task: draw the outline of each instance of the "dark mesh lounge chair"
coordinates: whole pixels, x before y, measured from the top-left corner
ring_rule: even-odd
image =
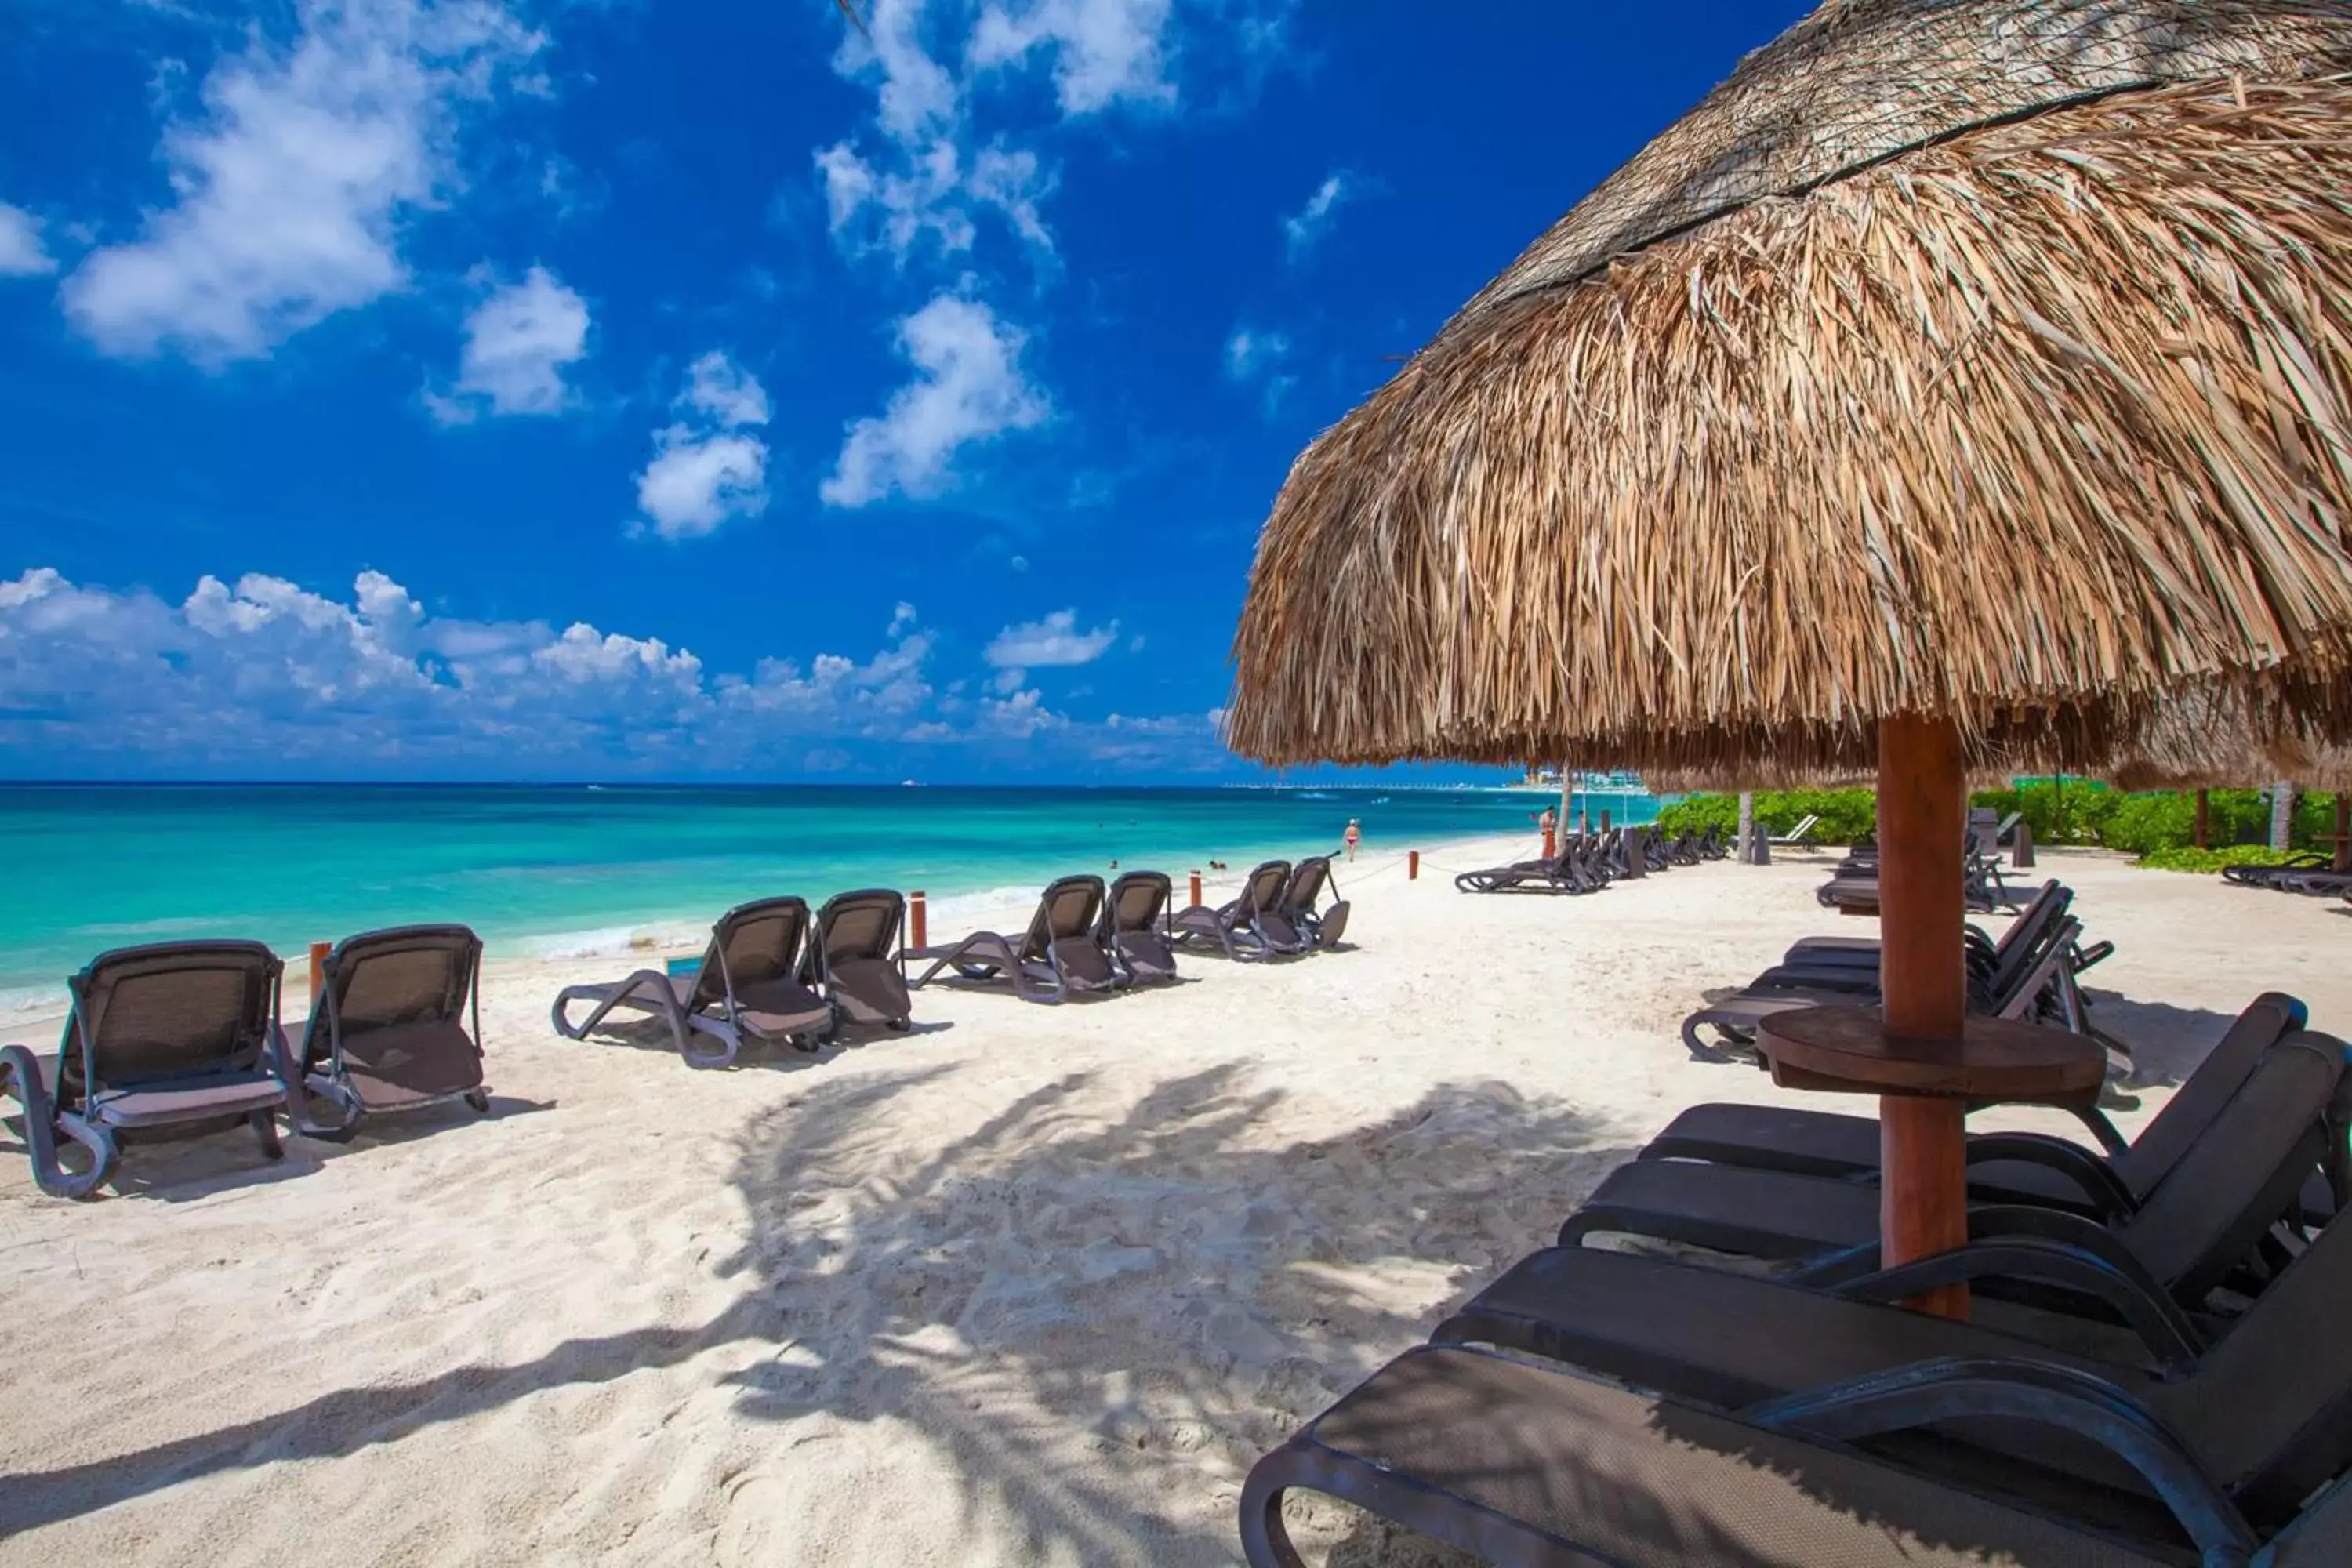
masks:
[[[1286,860],[1269,860],[1255,867],[1246,877],[1240,897],[1218,908],[1195,904],[1171,918],[1171,940],[1181,945],[1213,946],[1232,960],[1257,961],[1305,952],[1309,942],[1282,913],[1281,900],[1289,884],[1292,866]]]
[[[1963,928],[1970,971],[1980,973],[2012,950],[2018,942],[2036,936],[2049,921],[2069,912],[2074,894],[2072,889],[2054,879],[2044,882],[2020,909],[1997,940],[1972,923]],[[1822,935],[1802,938],[1790,946],[1777,970],[1805,971],[1835,969],[1865,971],[1874,980],[1884,946],[1880,938]]]
[[[104,952],[68,982],[71,1008],[58,1053],[46,1059],[20,1046],[0,1047],[0,1086],[22,1109],[21,1124],[37,1186],[55,1196],[86,1198],[112,1175],[121,1142],[196,1133],[247,1121],[269,1160],[283,1157],[273,1117],[287,1097],[268,1062],[277,1025],[282,964],[265,945],[252,942],[208,941],[153,944]],[[80,1147],[87,1158],[77,1171],[60,1159],[59,1139]]]
[[[2075,1142],[2042,1134],[2008,1132],[1971,1135],[1968,1155],[1972,1195],[1984,1202],[2035,1203],[2082,1209],[2103,1217],[2127,1211],[2144,1201],[2232,1096],[2272,1045],[2306,1022],[2305,1005],[2293,996],[2267,992],[2248,1006],[2137,1137],[2129,1144],[2095,1107],[2077,1110],[2105,1152],[2097,1154]],[[1845,1180],[1875,1178],[1880,1156],[1881,1126],[1875,1119],[1783,1105],[1708,1103],[1680,1113],[1637,1157],[1645,1160],[1683,1159]],[[2317,1194],[2324,1215],[2327,1200]]]
[[[1101,914],[1097,939],[1129,983],[1171,983],[1178,978],[1176,959],[1164,931],[1173,890],[1170,876],[1153,870],[1124,873],[1111,885]]]
[[[2326,870],[2333,864],[2330,856],[2315,851],[2304,851],[2290,855],[2286,860],[2279,863],[2237,864],[2222,867],[2220,874],[2225,881],[2244,886],[2268,888],[2276,887],[2286,878],[2301,872]]]
[[[671,976],[659,970],[641,970],[618,982],[571,986],[560,993],[552,1006],[552,1026],[568,1038],[583,1039],[610,1014],[622,1008],[664,1019],[685,1062],[695,1068],[720,1068],[734,1062],[748,1036],[813,1052],[834,1029],[835,1009],[800,979],[810,919],[806,903],[794,896],[748,902],[721,916],[699,969],[690,976]],[[593,1004],[588,1016],[576,1026],[568,1020],[567,1007],[575,1001]],[[698,1035],[719,1042],[716,1051],[697,1049]]]
[[[478,983],[482,944],[470,928],[444,924],[389,929],[347,939],[330,952],[322,967],[322,986],[285,1079],[291,1118],[299,1130],[313,1136],[347,1137],[364,1116],[418,1109],[461,1099],[478,1111],[488,1110],[480,1037]]]
[[[1854,1442],[1921,1424],[1905,1382],[1822,1391],[1797,1412],[1774,1406],[1724,1413],[1462,1347],[1411,1350],[1255,1466],[1241,1495],[1239,1530],[1252,1568],[1305,1568],[1281,1516],[1286,1490],[1318,1491],[1506,1568],[2195,1568],[2200,1558],[2166,1524],[2138,1540],[1858,1449]],[[2114,1410],[2103,1388],[1996,1363],[1918,1374],[1927,1395],[2022,1407],[2051,1426],[2085,1428],[2098,1440],[2144,1455],[2201,1522],[2210,1489],[2173,1447]],[[2352,1547],[2352,1483],[2337,1483],[2253,1556],[2214,1554],[2205,1563],[2302,1568],[2341,1563]],[[2211,1532],[2231,1546],[2227,1522]]]
[[[2345,1047],[2333,1037],[2302,1031],[2275,1044],[2146,1195],[2103,1222],[2052,1208],[1997,1205],[1970,1208],[1969,1245],[1944,1256],[1958,1270],[1980,1264],[2001,1278],[2000,1293],[2078,1316],[2143,1311],[2142,1295],[2161,1296],[2186,1310],[2201,1310],[2213,1288],[2246,1268],[2274,1224],[2296,1213],[2300,1192],[2314,1171],[2343,1186],[2346,1139]],[[1757,1258],[1807,1260],[1797,1279],[1830,1284],[1875,1267],[1880,1194],[1869,1184],[1694,1162],[1636,1160],[1612,1173],[1559,1232],[1563,1250],[1597,1233],[1628,1233]],[[2011,1286],[2018,1258],[2046,1252],[2053,1244],[2096,1256],[2102,1268],[2041,1268],[2031,1289]],[[1492,1290],[1520,1293],[1549,1266],[1540,1253],[1517,1266]]]
[[[904,898],[893,889],[865,889],[836,894],[820,909],[803,965],[803,984],[821,988],[833,1005],[837,1021],[903,1031],[911,1027],[911,1002],[898,951],[905,912]]]
[[[1352,905],[1338,897],[1328,856],[1313,856],[1296,863],[1276,905],[1276,912],[1299,936],[1308,949],[1329,952],[1343,937]],[[1327,891],[1335,897],[1328,908],[1317,909]]]
[[[1456,874],[1454,883],[1458,890],[1468,892],[1524,892],[1578,895],[1600,890],[1608,884],[1607,848],[1596,837],[1570,834],[1558,845],[1555,856]]]
[[[1125,983],[1096,933],[1107,894],[1101,879],[1089,874],[1062,878],[1046,888],[1026,932],[1017,943],[995,931],[979,931],[954,942],[908,950],[908,960],[930,964],[913,983],[919,989],[949,970],[960,980],[982,984],[1009,984],[1019,1000],[1055,1005],[1077,994],[1112,991]]]
[[[1340,1498],[1496,1563],[1604,1565],[1982,1564],[2300,1568],[2352,1561],[2352,1337],[2340,1332],[2343,1303],[2352,1297],[2352,1225],[2331,1226],[2231,1331],[2161,1373],[2064,1354],[1986,1329],[1879,1304],[1916,1283],[1882,1275],[1856,1300],[1627,1254],[1580,1252],[1562,1258],[1556,1290],[1574,1306],[1530,1335],[1501,1310],[1467,1312],[1440,1328],[1440,1339],[1496,1344],[1606,1376],[1628,1389],[1449,1342],[1407,1352],[1255,1466],[1241,1497],[1241,1535],[1253,1564],[1295,1568],[1279,1509],[1285,1489],[1302,1486]]]
[[[1695,1058],[1726,1060],[1727,1051],[1752,1049],[1756,1030],[1765,1020],[1780,1013],[1822,1005],[1871,1005],[1876,1000],[1876,969],[1813,963],[1769,970],[1749,988],[1706,1004],[1685,1017],[1681,1031],[1684,1043]],[[2053,912],[2058,906],[2043,905],[2038,914],[2020,920],[1990,963],[1971,966],[1968,978],[1968,1001],[1972,1011],[2006,1018],[2029,1017],[2057,1005],[2057,983],[2075,955],[2080,925]],[[1711,1028],[1719,1038],[1709,1042],[1699,1031]]]

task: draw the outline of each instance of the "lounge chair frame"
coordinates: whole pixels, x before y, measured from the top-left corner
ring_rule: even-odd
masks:
[[[1122,989],[1127,981],[1096,935],[1108,895],[1100,877],[1079,875],[1061,878],[1047,886],[1026,931],[1018,942],[992,931],[978,931],[953,942],[907,951],[910,962],[929,963],[910,984],[919,990],[951,970],[956,979],[980,984],[1009,984],[1018,1000],[1046,1005],[1059,1005],[1077,994]],[[1053,915],[1060,901],[1082,892],[1090,896],[1083,919],[1057,934]]]
[[[731,1067],[744,1045],[745,1037],[781,1039],[798,1051],[814,1054],[835,1031],[837,1021],[831,1004],[820,1002],[822,1016],[807,1026],[771,1032],[749,1016],[752,1010],[740,999],[726,957],[726,935],[732,926],[758,916],[798,912],[800,945],[789,972],[796,976],[812,925],[804,900],[790,896],[753,901],[729,910],[717,921],[703,963],[693,976],[672,976],[663,970],[638,970],[618,983],[575,985],[561,991],[551,1006],[551,1026],[567,1038],[584,1039],[613,1012],[624,1010],[664,1019],[683,1061],[690,1068],[708,1070]],[[575,1025],[567,1016],[569,1005],[581,1000],[595,1004],[586,1019]],[[697,1050],[698,1036],[719,1041],[717,1051]]]
[[[266,1159],[284,1157],[274,1118],[286,1100],[284,1086],[268,1067],[272,1051],[282,1049],[278,1016],[283,964],[263,943],[239,941],[202,941],[152,944],[103,952],[68,982],[71,1005],[51,1078],[33,1051],[22,1046],[0,1047],[0,1089],[16,1100],[37,1186],[53,1197],[86,1199],[110,1179],[120,1161],[119,1140],[191,1135],[241,1118],[251,1127]],[[247,974],[239,1032],[252,1035],[215,1066],[139,1074],[112,1073],[100,1059],[109,1012],[121,984],[149,976],[198,969],[242,970]],[[73,1172],[60,1160],[59,1136],[86,1152],[87,1168]]]
[[[289,1114],[299,1132],[336,1142],[351,1138],[366,1117],[389,1111],[401,1113],[459,1100],[479,1114],[488,1110],[488,1087],[482,1083],[441,1093],[409,1095],[392,1105],[369,1105],[352,1079],[343,1013],[358,966],[409,948],[464,951],[464,1002],[471,1021],[470,1039],[478,1060],[481,1055],[480,980],[483,943],[469,928],[453,923],[384,929],[345,939],[330,951],[320,971],[321,984],[298,1049],[281,1059],[280,1077],[287,1088]]]
[[[1286,860],[1267,860],[1254,868],[1245,879],[1240,895],[1221,907],[1195,905],[1172,916],[1169,923],[1170,940],[1179,945],[1213,945],[1229,959],[1243,962],[1262,962],[1307,952],[1308,942],[1283,914],[1278,904],[1289,883],[1292,868]]]

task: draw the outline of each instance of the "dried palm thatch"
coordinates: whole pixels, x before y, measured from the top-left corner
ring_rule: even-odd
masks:
[[[2271,756],[2272,738],[2262,733],[2244,702],[2229,688],[2193,687],[2179,692],[2163,703],[2121,749],[2107,775],[2116,786],[2127,791],[2205,789],[2264,784],[2281,775]]]
[[[1876,719],[1906,711],[1953,716],[1977,767],[2094,767],[2120,754],[2185,681],[2225,681],[2265,730],[2352,739],[2352,7],[2310,0],[1834,0],[1769,47],[1548,233],[1381,391],[1299,458],[1264,531],[1239,631],[1229,742],[1267,762],[1564,755],[1694,779],[1853,773],[1872,765]]]

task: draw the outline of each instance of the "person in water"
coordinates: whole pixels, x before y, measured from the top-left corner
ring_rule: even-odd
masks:
[[[1350,818],[1348,824],[1343,837],[1346,858],[1350,861],[1355,860],[1361,837],[1360,819]]]

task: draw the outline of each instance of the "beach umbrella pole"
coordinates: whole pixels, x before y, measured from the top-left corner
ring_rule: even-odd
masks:
[[[1959,732],[1953,721],[1903,714],[1880,722],[1877,804],[1881,893],[1883,1015],[1887,1034],[1910,1039],[1958,1041],[1965,1021],[1963,839],[1966,819],[1965,777]],[[1964,1101],[1952,1098],[1884,1096],[1882,1100],[1882,1259],[1888,1268],[1966,1243]],[[1948,1287],[1913,1301],[1921,1310],[1962,1319],[1968,1314],[1965,1287]]]

